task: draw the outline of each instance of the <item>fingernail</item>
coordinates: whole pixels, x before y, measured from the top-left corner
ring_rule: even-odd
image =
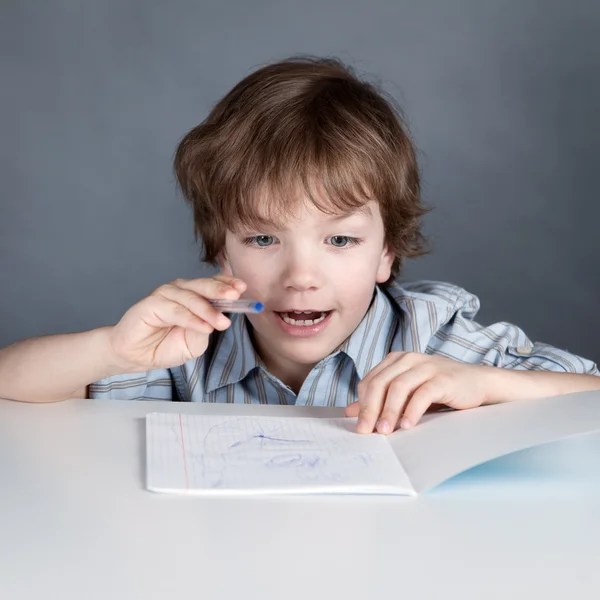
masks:
[[[412,423],[405,417],[403,417],[400,422],[400,427],[403,429],[409,429],[412,427]]]
[[[364,419],[359,419],[357,425],[357,433],[369,433],[369,429],[367,421]]]
[[[388,421],[384,419],[380,419],[378,422],[377,427],[377,431],[380,433],[385,434],[389,433],[390,429],[390,425]]]

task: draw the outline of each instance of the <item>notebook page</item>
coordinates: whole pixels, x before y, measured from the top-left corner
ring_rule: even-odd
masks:
[[[146,417],[147,447],[147,488],[159,492],[204,494],[333,493],[358,493],[413,494],[412,487],[403,469],[384,436],[355,434],[355,419],[346,419],[174,414],[170,413],[152,413]]]
[[[406,471],[416,491],[422,493],[455,475],[477,465],[512,452],[577,435],[600,431],[600,390],[545,398],[479,407],[475,409],[426,415],[422,422],[412,430],[398,431],[388,436],[388,442]]]

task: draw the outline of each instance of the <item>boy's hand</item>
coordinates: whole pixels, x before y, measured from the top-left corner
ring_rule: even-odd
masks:
[[[188,280],[179,279],[158,288],[148,296],[130,308],[110,332],[110,343],[118,366],[125,374],[160,368],[168,368],[180,365],[203,354],[207,348],[209,336],[215,329],[224,330],[232,323],[226,316],[211,306],[207,299],[219,299],[236,300],[246,288],[246,284],[240,280],[230,276],[218,275],[211,278]]]
[[[497,370],[493,368],[466,364],[442,357],[410,352],[392,352],[385,359],[369,372],[358,385],[359,401],[346,406],[346,417],[358,417],[357,433],[371,433],[375,429],[378,433],[387,434],[393,432],[399,423],[403,430],[415,426],[431,404],[441,404],[457,409],[475,408],[487,401],[492,371]]]

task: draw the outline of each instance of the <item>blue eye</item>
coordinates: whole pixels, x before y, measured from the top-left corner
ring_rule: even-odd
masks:
[[[247,238],[244,242],[245,244],[250,245],[254,245],[260,247],[268,247],[274,243],[274,237],[267,235],[258,235]]]
[[[343,248],[354,245],[358,245],[362,240],[348,236],[337,236],[333,236],[329,238],[330,242],[334,247],[339,248]]]

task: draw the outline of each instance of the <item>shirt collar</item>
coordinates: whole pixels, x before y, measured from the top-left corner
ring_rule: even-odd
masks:
[[[218,335],[206,379],[206,392],[211,392],[221,387],[241,381],[253,370],[264,365],[254,348],[248,329],[247,321],[244,315],[240,313],[233,313],[228,315],[232,323],[230,327]]]
[[[380,288],[376,286],[372,301],[365,315],[353,333],[326,360],[343,351],[353,362],[360,380],[389,353],[392,341],[398,325],[398,317],[392,302]],[[211,392],[221,387],[241,381],[253,370],[260,367],[264,368],[264,364],[254,348],[248,329],[247,320],[243,314],[234,313],[229,315],[232,324],[228,329],[221,333],[215,343],[215,348],[206,378],[206,392]]]
[[[367,312],[355,330],[341,346],[339,350],[347,355],[353,362],[358,376],[362,380],[369,371],[385,358],[390,351],[392,341],[397,330],[399,317],[390,299],[383,290],[376,286],[372,302]]]

